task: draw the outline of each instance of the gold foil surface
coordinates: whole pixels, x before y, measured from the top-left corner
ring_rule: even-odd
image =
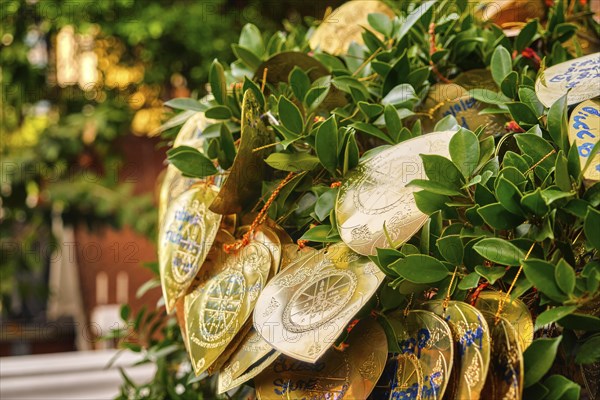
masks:
[[[253,310],[257,299],[267,280],[271,267],[271,257],[268,249],[260,243],[251,242],[236,253],[228,254],[220,253],[212,268],[202,270],[198,286],[185,297],[185,310],[188,339],[188,345],[191,361],[196,375],[200,374],[210,367],[215,360],[219,357],[241,329]]]
[[[377,266],[366,257],[360,256],[342,243],[338,243],[318,252],[314,256],[294,262],[272,279],[260,295],[254,314],[254,326],[258,333],[277,350],[289,356],[305,362],[314,362],[327,351],[354,316],[376,291],[384,276]]]
[[[215,197],[218,191],[217,187],[201,184],[181,195],[169,206],[159,230],[159,267],[161,282],[167,313],[173,312],[177,299],[184,295],[203,263],[213,243],[219,227],[221,216],[210,211],[208,207]]]
[[[523,357],[522,350],[519,344],[517,332],[509,320],[501,317],[496,321],[495,314],[487,311],[481,311],[486,319],[491,332],[491,357],[490,366],[484,388],[482,392],[486,399],[493,400],[521,400],[524,386],[524,376]]]
[[[523,351],[532,343],[534,334],[534,323],[528,308],[520,299],[510,299],[510,296],[503,304],[501,316],[507,320],[516,330],[522,351]],[[496,314],[500,301],[506,298],[506,294],[502,292],[488,291],[484,291],[479,294],[474,305],[480,310],[490,312]]]
[[[444,395],[453,365],[454,357],[454,343],[452,333],[448,324],[439,316],[430,311],[420,310],[413,310],[408,312],[405,317],[403,312],[391,315],[388,319],[394,330],[402,354],[415,356],[419,362],[424,381],[418,389],[424,399],[440,400]],[[399,399],[404,397],[399,392]],[[405,390],[413,391],[412,387]]]
[[[265,125],[261,119],[261,108],[252,91],[248,89],[244,94],[241,119],[241,135],[240,144],[232,166],[219,194],[210,206],[210,210],[219,214],[232,214],[239,213],[245,208],[256,202],[260,196],[261,186],[267,172],[268,165],[263,161],[273,148],[256,151],[253,150],[273,142],[274,138],[273,134]]]
[[[393,19],[395,15],[393,11],[384,3],[380,1],[368,0],[354,0],[346,3],[334,10],[327,16],[324,19],[309,40],[310,45],[312,49],[319,49],[325,52],[335,55],[345,54],[353,41],[359,44],[364,44],[362,33],[366,27],[381,39],[383,39],[382,35],[372,30],[367,19],[368,14],[373,13],[379,13],[384,14]]]
[[[538,98],[546,107],[550,107],[554,102],[567,93],[567,103],[570,105],[600,96],[600,84],[598,84],[600,77],[600,53],[595,53],[564,62],[545,69],[539,73],[536,81],[535,90]]]
[[[480,114],[481,111],[489,106],[476,100],[469,95],[465,96],[438,104],[433,112],[433,120],[437,121],[451,114],[457,120],[458,124],[464,128],[474,131],[481,126],[485,126],[484,137],[502,134],[505,132],[504,124],[509,121],[503,114]]]
[[[581,168],[583,169],[591,157],[593,157],[590,165],[583,173],[584,184],[589,187],[600,180],[600,151],[592,156],[592,148],[598,143],[600,136],[600,100],[596,99],[582,102],[572,112],[569,121],[569,128],[568,132],[569,142],[577,147]],[[597,85],[600,85],[600,75],[597,79]]]
[[[486,399],[481,394],[488,371],[490,360],[490,333],[487,322],[481,312],[474,307],[464,302],[458,301],[449,301],[445,311],[442,299],[423,303],[422,308],[433,312],[442,317],[449,325],[453,335],[456,351],[458,351],[458,364],[454,364],[451,374],[457,376],[458,382],[454,385],[453,377],[450,378],[450,384],[447,389],[446,397],[454,399],[469,400]]]
[[[455,131],[444,131],[431,133],[407,140],[382,151],[358,165],[341,184],[336,203],[336,213],[338,230],[343,241],[357,253],[365,255],[376,255],[376,248],[390,248],[384,229],[384,225],[395,245],[403,243],[415,234],[427,220],[427,216],[417,208],[413,192],[420,190],[406,185],[414,179],[427,179],[420,154],[436,154],[449,157],[448,145]]]
[[[359,399],[366,399],[373,389],[381,374],[386,362],[388,351],[385,333],[379,324],[371,319],[366,319],[359,322],[348,335],[347,343],[348,347],[341,351],[331,347],[325,354],[314,363],[307,363],[282,355],[266,369],[255,378],[255,383],[257,395],[260,400],[291,399],[308,399],[315,400],[346,399],[350,400]]]
[[[490,70],[484,69],[472,69],[464,72],[460,74],[454,79],[454,83],[459,85],[468,90],[479,88],[487,89],[497,91],[498,87],[492,77]]]

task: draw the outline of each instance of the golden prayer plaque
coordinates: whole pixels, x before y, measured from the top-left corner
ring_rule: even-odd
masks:
[[[251,379],[271,364],[280,354],[252,328],[238,348],[231,356],[223,366],[219,374],[218,383],[218,388],[220,394],[238,386]],[[301,259],[306,260],[317,252],[315,248],[307,247],[299,249],[297,245],[291,244],[285,244],[282,248],[282,254],[281,269],[284,269],[293,262]]]
[[[365,161],[361,162],[341,185],[336,202],[336,211],[338,230],[343,241],[356,252],[365,255],[375,255],[377,248],[390,248],[384,229],[384,225],[395,245],[399,245],[414,235],[428,218],[417,208],[413,193],[419,189],[406,186],[414,179],[427,179],[420,154],[436,154],[449,157],[448,145],[455,131],[444,131],[423,135],[403,142],[382,151]]]
[[[382,372],[386,362],[388,351],[385,333],[379,324],[371,319],[365,319],[358,323],[349,334],[347,343],[348,347],[341,351],[331,348],[317,361],[313,364],[302,362],[286,356],[282,355],[264,371],[255,378],[255,383],[257,395],[260,400],[293,399],[312,399],[316,400],[343,399],[353,400],[358,399],[366,399],[374,387]]]
[[[446,395],[450,398],[465,400],[476,400],[480,398],[487,374],[490,361],[490,333],[487,322],[481,312],[474,307],[464,302],[458,301],[449,301],[446,310],[442,300],[436,300],[423,303],[423,308],[433,312],[442,317],[449,325],[453,335],[456,348],[459,358],[459,365],[455,364],[452,370],[452,375],[458,374],[458,381],[456,386],[448,386]]]
[[[264,339],[280,352],[302,361],[314,362],[322,356],[345,328],[354,316],[376,291],[384,276],[377,266],[366,257],[358,255],[342,243],[338,243],[329,247],[306,259],[302,258],[292,264],[270,281],[258,300],[254,314],[254,326]]]
[[[586,186],[590,186],[596,182],[600,181],[600,151],[593,156],[591,153],[594,146],[598,143],[600,136],[600,101],[599,99],[585,101],[578,105],[572,112],[569,121],[569,128],[568,135],[570,143],[576,145],[579,155],[580,163],[582,170],[592,156],[593,158],[590,165],[584,172],[583,177]],[[597,80],[600,81],[600,76]]]
[[[181,127],[173,143],[173,148],[183,145],[189,145],[202,137],[202,133],[207,127],[218,121],[206,118],[204,112],[197,112],[190,117]]]
[[[365,28],[370,30],[382,39],[382,34],[377,33],[370,28],[367,18],[369,13],[378,13],[385,14],[393,20],[395,14],[386,4],[380,1],[368,0],[354,0],[346,3],[331,12],[322,22],[311,37],[309,42],[312,49],[319,49],[325,52],[335,55],[345,54],[352,42],[363,44],[362,33]]]
[[[483,392],[485,399],[494,400],[521,400],[524,386],[524,378],[523,355],[520,347],[517,333],[511,322],[501,316],[496,323],[495,313],[486,311],[481,311],[485,318],[491,331],[491,357],[490,366]]]
[[[489,89],[489,90],[498,91],[498,87],[492,77],[490,70],[484,69],[474,69],[472,70],[466,71],[460,74],[454,79],[454,83],[461,86],[467,90],[478,88]]]
[[[267,69],[266,81],[271,84],[277,85],[281,82],[288,82],[289,75],[293,68],[297,66],[307,73],[311,81],[330,74],[326,67],[322,63],[316,59],[303,52],[288,51],[279,53],[271,57],[260,65],[257,69],[254,76],[254,80],[262,82],[264,70]]]
[[[567,103],[570,105],[600,96],[600,53],[595,53],[582,57],[578,58],[555,65],[544,70],[539,73],[535,86],[536,94],[539,99],[546,107],[550,107],[554,102],[567,93]]]
[[[480,114],[480,112],[489,106],[476,100],[469,95],[452,100],[443,102],[438,105],[433,112],[433,120],[437,121],[451,114],[456,119],[459,125],[469,130],[474,131],[481,126],[486,126],[483,136],[498,135],[505,132],[504,124],[509,121],[503,114]]]
[[[523,351],[533,342],[534,328],[534,324],[528,308],[521,300],[517,299],[510,300],[510,296],[503,304],[501,316],[507,320],[516,330],[520,343],[520,347]],[[491,312],[495,314],[497,312],[500,301],[506,299],[506,294],[502,292],[489,291],[485,291],[480,293],[476,300],[475,305],[479,310]]]
[[[165,216],[164,223],[160,226],[159,239],[159,266],[161,281],[166,308],[168,313],[174,310],[177,299],[185,294],[203,263],[213,243],[219,227],[221,216],[210,211],[208,206],[216,196],[218,189],[213,186],[203,184],[191,189],[178,197],[169,207]]]
[[[277,274],[281,265],[282,255],[282,246],[278,235],[265,224],[264,224],[257,228],[249,240],[260,243],[267,247],[271,255],[272,264],[269,279]],[[244,235],[250,228],[250,226],[246,225],[239,228],[237,232],[237,236],[240,237]]]
[[[210,206],[210,210],[219,214],[232,214],[239,213],[260,197],[261,186],[267,170],[267,164],[263,161],[273,148],[268,148],[258,151],[253,150],[273,142],[274,138],[273,133],[267,129],[261,118],[261,108],[252,91],[248,89],[244,94],[242,107],[241,136],[239,148],[228,176],[224,183],[217,197]]]
[[[396,356],[394,362],[394,371],[393,380],[391,384],[389,400],[400,399],[411,399],[420,400],[423,398],[422,393],[425,383],[425,378],[422,369],[422,364],[414,354],[404,353]]]
[[[271,257],[268,249],[260,243],[252,242],[235,253],[227,255],[221,253],[220,258],[215,262],[214,267],[201,273],[201,281],[197,287],[185,297],[185,309],[188,338],[188,345],[191,360],[195,373],[199,375],[210,367],[242,328],[252,311],[257,299],[267,280],[271,266]]]
[[[395,331],[402,354],[406,355],[415,356],[420,364],[420,370],[423,376],[423,382],[419,390],[423,398],[438,400],[442,399],[447,386],[454,359],[454,345],[452,333],[447,323],[440,317],[432,312],[423,310],[411,310],[405,317],[403,313],[398,313],[390,316],[389,320]],[[403,398],[408,392],[404,394],[399,394],[399,398]]]

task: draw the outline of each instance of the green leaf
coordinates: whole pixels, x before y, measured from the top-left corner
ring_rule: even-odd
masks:
[[[551,170],[555,163],[556,159],[556,154],[551,154],[554,149],[550,143],[541,137],[533,134],[528,134],[526,133],[515,136],[518,146],[523,154],[529,156],[533,161],[530,167],[542,160],[542,158],[546,157],[539,165],[547,171]]]
[[[506,271],[504,267],[488,267],[479,265],[475,267],[475,271],[484,278],[488,280],[489,283],[493,285],[497,280],[501,278],[505,275]]]
[[[252,71],[256,70],[260,66],[261,62],[260,58],[256,55],[249,49],[242,46],[236,44],[232,44],[231,46],[234,53],[236,57]]]
[[[281,121],[284,126],[292,132],[297,134],[301,134],[304,128],[304,124],[302,116],[300,111],[297,106],[285,97],[284,96],[280,96],[278,104],[278,114]]]
[[[519,102],[510,102],[506,103],[511,115],[516,122],[522,127],[526,129],[538,124],[538,118],[535,113],[527,104]]]
[[[402,128],[402,123],[395,108],[391,105],[386,105],[384,110],[384,114],[386,126],[390,137],[395,138],[400,132]]]
[[[319,159],[316,157],[306,153],[274,153],[265,159],[266,163],[275,169],[292,172],[309,171],[313,170],[319,163]]]
[[[373,104],[363,101],[359,101],[357,104],[360,109],[363,113],[369,119],[371,119],[379,115],[380,115],[383,110],[383,106],[379,104]],[[388,125],[388,130],[389,132],[390,128]]]
[[[569,146],[568,133],[567,106],[567,95],[565,94],[553,103],[548,112],[547,121],[548,119],[548,132],[556,145],[562,150],[567,151]]]
[[[376,31],[382,33],[385,37],[389,37],[391,35],[392,27],[392,22],[388,16],[384,14],[380,13],[371,13],[366,17],[369,23]]]
[[[400,26],[396,38],[398,41],[404,37],[420,19],[427,15],[427,11],[437,2],[435,0],[431,0],[422,3],[411,12],[406,18]]]
[[[265,51],[264,43],[259,29],[254,25],[249,23],[243,26],[240,36],[239,45],[242,47],[247,49],[259,58],[261,58]]]
[[[570,295],[574,292],[576,278],[574,269],[563,259],[560,259],[556,266],[555,273],[555,280],[558,286],[565,294]]]
[[[497,46],[492,55],[491,62],[490,66],[491,68],[492,77],[498,86],[500,86],[505,77],[512,71],[512,60],[511,56],[509,52],[506,48],[502,46]]]
[[[403,83],[394,87],[381,101],[381,104],[385,106],[388,105],[392,105],[396,107],[403,105],[411,105],[415,103],[418,99],[414,89],[410,84]]]
[[[244,80],[242,90],[243,93],[246,93],[247,90],[251,90],[253,93],[256,99],[259,103],[262,109],[265,105],[265,100],[264,95],[257,84],[246,76],[244,76]]]
[[[581,387],[576,383],[561,375],[551,375],[544,381],[544,385],[548,390],[548,395],[542,399],[544,400],[579,400]]]
[[[422,254],[414,254],[398,260],[389,266],[401,276],[410,281],[416,283],[430,283],[437,282],[445,278],[449,275],[448,269],[438,260],[430,256]]]
[[[450,235],[439,238],[436,242],[436,245],[442,256],[449,262],[455,265],[461,265],[463,261],[464,247],[460,235]]]
[[[295,66],[292,70],[289,75],[289,83],[296,99],[301,102],[303,101],[311,85],[310,79],[307,73],[297,66]]]
[[[219,162],[220,166],[224,169],[228,169],[233,164],[236,154],[236,150],[233,137],[231,133],[225,124],[221,124],[220,135],[220,150],[222,154],[222,157],[219,157]]]
[[[575,358],[575,363],[580,364],[592,364],[597,363],[600,359],[600,334],[595,334],[589,338],[583,343],[579,349]]]
[[[553,363],[557,353],[558,347],[563,336],[551,339],[546,339],[546,338],[534,340],[532,344],[526,349],[523,356],[524,360],[524,386],[529,387],[538,382],[550,369]]]
[[[508,241],[500,238],[485,238],[477,242],[473,247],[474,250],[486,259],[498,264],[510,266],[519,266],[526,255],[521,249]]]
[[[542,196],[541,191],[538,187],[535,191],[531,192],[521,198],[521,203],[522,207],[534,215],[540,217],[542,217],[547,214],[550,210],[543,197]]]
[[[542,115],[545,109],[544,105],[540,102],[537,96],[535,91],[531,88],[526,86],[521,86],[518,91],[518,95],[520,100],[527,105],[533,110],[535,115]]]
[[[435,194],[428,191],[421,191],[415,192],[413,194],[416,204],[420,211],[425,214],[430,215],[439,210],[446,208],[446,203],[450,201],[449,197],[442,195]]]
[[[430,181],[433,181],[445,184],[445,186],[458,190],[460,189],[464,182],[462,174],[458,169],[454,163],[445,157],[433,154],[421,154],[420,156],[423,161],[425,172]]]
[[[303,240],[307,240],[315,242],[326,243],[331,242],[335,242],[339,241],[339,238],[330,238],[329,234],[332,228],[330,225],[319,225],[310,229],[306,232],[304,234],[300,239]]]
[[[385,332],[388,344],[388,351],[395,353],[401,353],[402,351],[399,346],[397,336],[394,329],[392,325],[386,317],[382,314],[377,314],[377,320]]]
[[[530,259],[523,261],[523,270],[527,278],[532,285],[549,298],[555,302],[562,303],[567,300],[567,296],[561,291],[555,280],[555,266],[552,264],[546,261],[538,259]]]
[[[539,329],[543,326],[559,320],[564,317],[574,312],[577,308],[577,306],[558,306],[545,311],[540,314],[536,319],[536,325],[535,330]]]
[[[225,120],[230,119],[232,116],[231,110],[226,106],[218,105],[210,108],[206,110],[205,115],[208,118],[220,120]]]
[[[197,100],[189,98],[176,98],[168,101],[164,103],[165,106],[177,109],[195,111],[205,111],[207,108],[205,104],[201,103]]]
[[[333,176],[337,176],[338,154],[338,131],[335,116],[332,116],[320,124],[315,137],[315,149],[320,162]]]
[[[559,324],[565,328],[575,330],[596,331],[600,331],[600,318],[595,316],[585,314],[573,313],[558,320],[558,324]]]
[[[588,211],[584,223],[584,231],[587,239],[596,249],[600,251],[600,211],[591,207],[588,207]]]
[[[511,182],[502,176],[497,179],[497,185],[495,190],[496,196],[498,200],[502,206],[512,213],[519,215],[523,215],[523,211],[521,207],[521,201],[522,195],[519,189]]]
[[[328,217],[331,211],[334,207],[338,190],[336,189],[329,189],[320,195],[315,204],[315,213],[319,220],[319,221],[323,221]]]
[[[519,76],[516,71],[511,71],[504,79],[501,84],[501,90],[504,95],[511,99],[517,98],[518,86],[518,82]]]
[[[213,175],[217,173],[217,170],[212,161],[195,148],[188,146],[181,145],[167,151],[167,155],[168,161],[181,171],[184,176],[201,178]]]
[[[349,133],[348,137],[344,151],[343,172],[343,176],[346,176],[349,171],[353,169],[358,165],[359,159],[359,151],[355,136],[355,132],[353,131]]]
[[[210,67],[209,74],[209,81],[212,93],[215,99],[219,104],[224,105],[227,97],[227,89],[225,76],[223,67],[216,58],[212,63]]]
[[[129,317],[131,313],[131,307],[127,304],[123,304],[120,309],[120,316],[123,321],[128,321]]]
[[[459,290],[468,290],[477,287],[479,283],[480,277],[479,273],[473,272],[467,275],[459,282],[458,286],[457,286]]]
[[[522,28],[517,37],[515,41],[515,49],[518,53],[522,51],[531,44],[537,32],[538,27],[538,23],[537,19],[535,19],[530,21]]]
[[[358,121],[349,125],[357,130],[378,138],[390,144],[395,144],[388,135],[374,126],[370,124]]]
[[[459,169],[465,178],[469,178],[477,166],[479,161],[480,151],[479,142],[476,136],[470,131],[465,129],[461,129],[453,135],[449,144],[449,150],[452,161]]]
[[[515,214],[511,213],[507,210],[499,203],[493,203],[479,208],[478,212],[485,222],[487,224],[493,228],[501,230],[511,229],[521,224],[524,220],[524,218]]]
[[[564,156],[564,152],[561,150],[557,156],[555,166],[555,182],[560,189],[564,192],[567,192],[571,190],[571,181],[569,175],[567,158]]]
[[[423,179],[413,179],[406,187],[416,187],[427,190],[432,193],[443,195],[452,196],[461,196],[462,194],[459,190],[453,189],[442,183],[436,181],[432,181]]]

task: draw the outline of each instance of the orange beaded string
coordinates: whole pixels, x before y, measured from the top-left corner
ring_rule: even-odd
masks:
[[[296,172],[290,172],[279,184],[275,190],[274,190],[269,198],[252,223],[248,231],[243,235],[242,239],[230,244],[224,244],[223,248],[226,253],[236,252],[240,249],[248,245],[256,230],[266,219],[268,210],[278,195],[282,188],[292,180],[296,176]]]

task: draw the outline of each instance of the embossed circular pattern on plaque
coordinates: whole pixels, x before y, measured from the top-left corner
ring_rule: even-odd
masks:
[[[231,325],[235,322],[241,308],[245,286],[245,280],[243,274],[239,271],[231,271],[231,272],[219,277],[219,279],[212,282],[207,290],[206,302],[202,306],[201,310],[200,327],[202,334],[207,341],[216,341],[226,334]]]
[[[340,188],[336,202],[336,212],[338,229],[342,240],[353,250],[362,255],[376,255],[376,248],[389,248],[389,244],[384,231],[384,224],[393,242],[399,244],[409,239],[425,222],[428,217],[417,208],[413,193],[417,189],[406,186],[414,179],[426,179],[422,161],[419,154],[434,154],[449,157],[448,145],[455,131],[442,131],[416,137],[384,150],[363,162],[345,179]]]
[[[344,270],[329,271],[322,275],[321,279],[315,282],[309,282],[302,287],[294,294],[284,311],[283,318],[283,322],[287,329],[297,333],[309,330],[321,325],[328,321],[340,312],[354,293],[357,285],[357,280],[356,276],[352,271]]]

